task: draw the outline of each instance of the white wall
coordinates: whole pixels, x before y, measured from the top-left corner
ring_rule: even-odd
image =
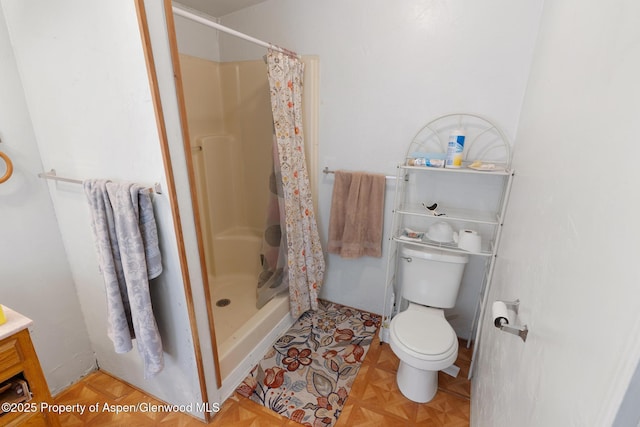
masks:
[[[9,155],[13,162],[14,170],[12,177],[0,186],[0,303],[9,307],[34,320],[31,335],[50,389],[54,394],[95,368],[95,359],[84,322],[69,265],[46,184],[36,176],[43,169],[9,38],[2,9],[0,8],[0,139],[0,151]],[[0,174],[4,174],[5,168],[0,166]]]
[[[45,170],[55,168],[59,175],[80,179],[98,177],[151,184],[157,181],[167,188],[134,2],[129,0],[102,2],[74,0],[46,1],[2,0],[10,34]],[[153,196],[164,266],[162,275],[151,283],[154,311],[161,331],[165,353],[165,370],[151,380],[143,380],[142,361],[135,351],[122,355],[115,354],[107,333],[104,283],[99,273],[90,227],[89,212],[81,187],[75,184],[51,183],[49,187],[92,345],[101,368],[170,403],[189,403],[201,401],[194,351],[170,207],[166,194]]]
[[[218,36],[218,31],[209,27],[194,22],[178,15],[174,15],[174,21],[176,29],[176,33],[180,35],[177,40],[178,44],[178,49],[180,53],[205,59],[218,62],[220,61],[220,56]],[[217,19],[206,15],[202,15],[215,21]]]
[[[477,374],[473,382],[472,426],[610,426],[640,356],[640,271],[637,267],[640,254],[639,192],[640,124],[640,28],[637,24],[640,3],[633,0],[618,0],[614,2],[562,0],[545,3],[540,33],[520,123],[514,161],[516,172],[491,299],[521,298],[521,319],[530,329],[527,343],[486,326]]]
[[[220,18],[222,24],[266,41],[306,54],[318,54],[320,59],[320,117],[319,168],[362,170],[394,175],[396,164],[402,161],[413,136],[427,122],[440,115],[453,112],[475,112],[490,117],[504,129],[510,139],[514,139],[537,31],[542,0],[519,2],[507,0],[469,1],[465,0],[393,2],[378,0],[326,1],[270,0],[250,8]],[[321,295],[330,300],[376,312],[382,313],[386,259],[363,258],[353,262],[330,254],[325,282]],[[221,56],[226,60],[255,59],[264,54],[265,49],[230,36],[221,35]],[[319,179],[319,220],[322,236],[326,239],[333,179],[322,175]],[[388,230],[394,188],[392,184],[388,186],[385,216]]]

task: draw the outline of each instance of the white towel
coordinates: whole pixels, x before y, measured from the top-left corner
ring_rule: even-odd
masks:
[[[145,368],[145,378],[150,378],[162,370],[164,365],[161,339],[153,313],[149,291],[149,280],[158,276],[162,271],[161,257],[158,242],[157,230],[150,195],[140,185],[129,183],[118,184],[103,180],[86,180],[83,185],[90,207],[92,219],[92,226],[100,269],[104,279],[107,295],[108,334],[114,344],[115,351],[120,354],[132,350],[132,339],[136,339],[138,350],[143,359]]]

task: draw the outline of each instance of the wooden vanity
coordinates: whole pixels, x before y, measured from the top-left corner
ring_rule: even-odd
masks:
[[[0,395],[0,402],[2,406],[0,413],[0,426],[60,426],[57,414],[47,411],[47,407],[53,404],[52,398],[31,339],[28,327],[32,324],[32,320],[10,309],[3,307],[7,322],[0,326],[0,390],[4,390]],[[22,398],[21,393],[26,396]]]

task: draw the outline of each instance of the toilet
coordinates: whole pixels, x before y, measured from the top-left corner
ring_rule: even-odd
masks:
[[[397,376],[397,384],[403,395],[414,402],[423,403],[432,400],[437,391],[438,371],[450,366],[456,361],[458,350],[458,340],[455,332],[444,316],[444,309],[454,307],[460,286],[464,269],[469,257],[464,254],[443,251],[431,248],[406,244],[400,250],[401,258],[398,270],[402,296],[409,306],[392,318],[390,325],[390,347],[400,360]]]

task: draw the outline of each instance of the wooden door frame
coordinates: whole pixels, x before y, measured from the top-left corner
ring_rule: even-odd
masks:
[[[209,401],[206,383],[206,379],[193,299],[193,293],[189,273],[188,264],[180,214],[165,122],[147,18],[144,0],[134,0],[136,8],[149,80],[152,98],[156,119],[168,189],[167,193],[171,208],[177,242],[187,307],[202,398],[205,403]],[[186,111],[175,28],[171,0],[163,0],[177,97],[185,157],[187,165],[188,176],[196,234],[200,266],[202,275],[209,332],[213,357],[212,363],[215,369],[216,383],[219,390],[223,386],[218,361],[218,353],[213,316],[213,311],[205,259],[198,203],[196,195],[195,177],[189,142],[189,133],[186,124]],[[205,412],[206,419],[209,421],[211,414]]]

